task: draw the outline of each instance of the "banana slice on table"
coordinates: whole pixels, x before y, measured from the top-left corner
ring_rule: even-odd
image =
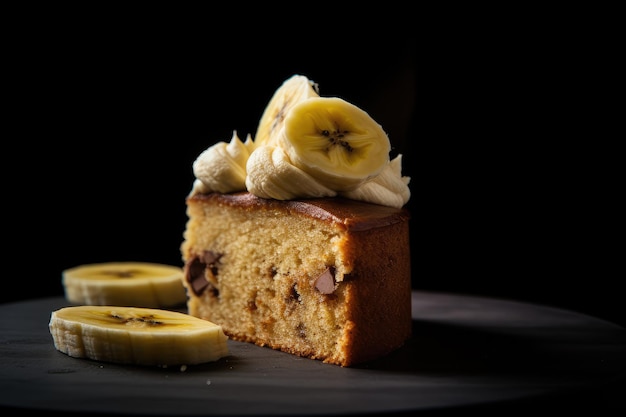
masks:
[[[86,358],[98,361],[126,364],[163,366],[174,365],[191,365],[215,361],[229,354],[227,343],[228,339],[219,325],[184,313],[150,308],[105,306],[72,306],[59,309],[51,313],[49,328],[56,350],[75,358]]]
[[[336,191],[351,191],[366,181],[377,176],[389,162],[389,155],[391,148],[388,136],[379,124],[366,112],[355,105],[337,97],[318,97],[298,102],[286,115],[282,132],[279,136],[280,144],[294,165],[313,176],[325,186]]]
[[[275,92],[265,108],[258,125],[254,140],[255,146],[268,145],[276,145],[277,136],[281,129],[285,118],[288,113],[293,106],[302,101],[312,97],[319,97],[318,85],[304,75],[295,74],[283,82],[283,83]]]
[[[67,269],[62,272],[62,280],[66,299],[73,304],[131,306],[152,308],[177,306],[186,302],[186,292],[182,283],[183,271],[181,267],[156,263],[142,262],[106,262],[104,263],[86,264]]]

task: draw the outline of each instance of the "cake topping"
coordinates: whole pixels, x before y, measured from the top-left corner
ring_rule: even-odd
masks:
[[[382,127],[360,108],[338,97],[320,97],[315,83],[301,75],[294,75],[281,85],[268,104],[261,118],[254,142],[249,134],[243,143],[234,130],[230,143],[218,142],[200,154],[193,165],[195,180],[191,194],[214,192],[227,193],[246,190],[259,197],[280,200],[341,196],[352,199],[399,208],[408,202],[410,195],[408,184],[411,178],[401,175],[401,154],[390,160],[390,142]]]
[[[278,142],[285,151],[293,165],[308,173],[325,186],[338,192],[352,190],[380,173],[389,161],[390,142],[382,127],[371,118],[367,113],[351,103],[336,97],[318,97],[304,100],[294,105],[284,119],[284,124],[278,135]]]
[[[313,176],[293,165],[283,148],[267,145],[260,147],[253,152],[248,160],[248,175],[245,182],[247,188],[251,193],[263,198],[271,198],[279,200],[290,200],[305,196],[302,191],[306,192],[306,197],[336,197],[337,192],[325,186],[316,180]]]
[[[235,130],[230,142],[219,142],[202,152],[193,163],[193,170],[196,177],[201,180],[202,186],[209,190],[222,193],[226,193],[245,189],[246,173],[246,164],[255,145],[249,135],[245,143],[240,140]]]
[[[319,86],[311,80],[304,76],[296,74],[284,81],[282,85],[277,89],[267,105],[261,117],[254,140],[257,145],[275,145],[287,115],[296,104],[309,98],[315,97],[319,97]]]

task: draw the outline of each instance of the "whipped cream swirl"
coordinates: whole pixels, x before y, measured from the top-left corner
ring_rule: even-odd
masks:
[[[260,197],[281,200],[342,196],[351,199],[398,208],[403,206],[410,200],[410,190],[408,186],[410,178],[401,174],[402,154],[391,160],[378,175],[348,191],[337,191],[324,186],[314,177],[294,165],[281,147],[266,145],[256,147],[249,134],[243,143],[235,130],[230,142],[218,142],[201,153],[193,164],[193,171],[196,178],[190,195],[212,192],[227,193],[241,191],[247,191]]]

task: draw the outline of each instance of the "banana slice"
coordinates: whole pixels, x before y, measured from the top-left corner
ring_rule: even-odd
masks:
[[[254,140],[255,146],[268,145],[275,145],[277,140],[277,136],[281,129],[285,118],[291,108],[298,103],[312,97],[319,97],[318,85],[311,80],[309,80],[306,76],[295,74],[283,82],[283,83],[275,92],[264,110],[259,123]]]
[[[140,262],[105,262],[107,263],[86,264],[67,269],[62,272],[62,280],[66,299],[73,304],[131,306],[152,308],[176,306],[186,302],[186,292],[182,283],[183,272],[182,267],[154,263]]]
[[[382,128],[368,113],[356,106],[338,97],[317,97],[302,101],[293,106],[285,118],[282,132],[279,136],[279,143],[285,151],[294,165],[313,176],[325,186],[336,191],[348,191],[353,190],[366,181],[378,175],[389,162],[389,155],[391,148],[389,138]]]
[[[72,357],[125,364],[165,366],[172,365],[191,365],[215,361],[229,354],[227,343],[227,337],[220,326],[209,321],[197,318],[184,313],[157,309],[130,307],[98,306],[72,306],[59,309],[51,313],[49,328],[56,349]]]

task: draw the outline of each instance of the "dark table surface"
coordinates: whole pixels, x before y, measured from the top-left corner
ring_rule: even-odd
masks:
[[[386,357],[352,368],[343,368],[244,343],[229,341],[230,355],[216,362],[186,367],[161,368],[126,366],[72,358],[55,350],[48,328],[50,312],[68,304],[62,297],[42,298],[0,305],[0,406],[7,410],[70,413],[95,413],[125,415],[299,415],[384,414],[463,412],[468,409],[501,410],[555,409],[566,410],[622,408],[621,400],[626,374],[626,329],[613,323],[579,313],[547,306],[494,298],[413,291],[413,336],[404,347]]]

